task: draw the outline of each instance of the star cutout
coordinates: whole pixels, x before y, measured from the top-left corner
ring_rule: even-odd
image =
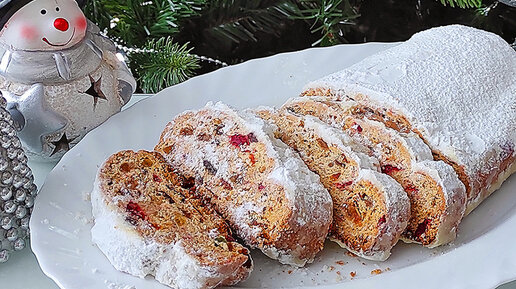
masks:
[[[45,90],[43,85],[39,83],[33,85],[20,96],[4,91],[4,97],[12,104],[8,107],[10,111],[17,119],[22,129],[18,134],[19,138],[24,140],[24,144],[29,151],[39,154],[43,152],[46,156],[47,152],[44,148],[44,143],[49,144],[46,140],[46,136],[63,130],[66,126],[68,122],[66,118],[55,111],[49,106],[45,99]]]
[[[96,82],[90,74],[89,79],[90,77],[91,86],[83,93],[85,93],[92,96],[93,97],[94,105],[94,110],[99,100],[100,99],[107,100],[107,99],[105,95],[101,89],[101,85],[102,77],[100,77]]]
[[[55,147],[53,151],[50,156],[52,156],[62,151],[67,152],[69,149],[70,151],[70,143],[77,138],[68,139],[65,132],[63,134],[59,140],[51,142]]]

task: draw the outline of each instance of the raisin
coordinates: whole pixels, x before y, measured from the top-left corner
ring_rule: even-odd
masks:
[[[153,175],[153,180],[156,182],[161,182],[162,180],[158,175],[154,174]]]
[[[120,165],[120,169],[124,172],[129,172],[131,169],[131,167],[129,163],[123,163]]]
[[[167,146],[162,149],[164,153],[169,154],[171,152],[172,148],[172,146]]]
[[[248,136],[248,138],[251,143],[258,142],[257,138],[256,137],[253,133],[249,133]]]
[[[414,234],[414,236],[416,239],[416,240],[421,238],[421,237],[426,231],[431,221],[430,219],[425,219],[424,221],[419,224]]]
[[[318,145],[325,150],[328,150],[329,148],[327,144],[322,138],[318,138],[317,141]]]
[[[347,181],[349,182],[341,183],[335,183],[334,186],[338,189],[347,189],[351,184],[352,186],[353,181]]]
[[[145,158],[142,162],[142,165],[145,167],[149,167],[153,165],[153,163],[149,158]]]
[[[396,172],[400,171],[400,169],[391,165],[385,165],[381,167],[382,172],[387,174],[389,175]]]
[[[405,187],[405,191],[411,195],[417,194],[418,193],[418,189],[414,186],[410,184]]]
[[[204,160],[203,163],[204,166],[209,173],[214,175],[215,173],[216,175],[217,170],[208,160]]]
[[[139,223],[138,222],[135,218],[128,216],[125,220],[132,225],[135,226]]]
[[[378,224],[376,225],[380,226],[386,222],[386,218],[384,214],[378,221]]]
[[[336,173],[330,176],[331,181],[334,181],[338,180],[341,175],[341,173]]]
[[[141,209],[140,205],[134,202],[130,201],[127,205],[126,207],[126,211],[130,213],[133,216],[137,217],[141,219],[145,219],[146,217],[146,215],[142,208]]]
[[[264,189],[266,187],[262,184],[259,184],[258,188],[260,191]]]
[[[203,134],[199,134],[197,137],[197,140],[202,141],[209,141],[211,137],[208,135],[204,133],[201,133]]]
[[[181,183],[181,187],[185,189],[189,189],[194,187],[195,185],[195,179],[193,177],[189,177],[187,178],[183,178]]]
[[[233,188],[228,182],[223,179],[220,180],[222,186],[223,186],[224,189],[228,190],[232,190]]]
[[[179,133],[180,133],[180,135],[184,136],[188,136],[193,134],[193,129],[189,127],[185,127],[181,129]]]

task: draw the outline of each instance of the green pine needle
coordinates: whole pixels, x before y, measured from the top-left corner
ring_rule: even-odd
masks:
[[[301,0],[300,3],[302,7],[301,11],[303,16],[298,18],[311,22],[311,32],[322,35],[319,40],[312,44],[313,46],[318,45],[327,46],[347,42],[343,35],[349,30],[350,26],[355,24],[353,20],[361,16],[353,8],[348,0]]]
[[[236,43],[251,41],[255,42],[259,41],[255,34],[260,32],[272,35],[278,35],[280,26],[287,20],[294,16],[299,16],[299,10],[295,0],[263,1],[265,0],[212,0],[208,5],[208,11],[203,14],[204,18],[208,20],[208,26],[205,30],[208,34],[212,35],[214,39],[224,39]]]
[[[482,0],[440,0],[442,4],[446,6],[447,5],[449,4],[451,7],[455,7],[455,5],[456,5],[461,8],[480,8],[482,5]]]
[[[130,46],[136,46],[143,45],[148,39],[172,36],[176,35],[180,30],[181,22],[190,18],[199,15],[201,8],[205,6],[207,0],[191,0],[187,1],[179,0],[120,0],[116,1],[110,0],[90,0],[85,9],[86,14],[92,16],[91,20],[100,26],[100,30],[108,30],[108,36],[120,38],[124,43]]]
[[[194,71],[199,68],[199,62],[197,58],[190,53],[191,49],[185,44],[181,46],[177,43],[174,43],[171,38],[161,38],[157,40],[150,40],[145,48],[154,52],[130,54],[130,62],[138,78],[141,89],[146,93],[155,93],[166,87],[174,85],[184,81],[194,75]]]

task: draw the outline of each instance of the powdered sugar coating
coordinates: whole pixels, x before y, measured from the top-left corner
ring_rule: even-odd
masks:
[[[254,212],[261,215],[265,209],[274,210],[275,204],[271,202],[260,203],[247,202],[228,208],[232,212],[226,216],[235,231],[248,245],[258,248],[268,256],[285,264],[300,266],[312,261],[317,251],[321,249],[332,219],[332,201],[330,195],[320,182],[319,177],[308,169],[297,153],[273,136],[274,128],[249,111],[245,112],[238,112],[221,102],[214,104],[209,102],[202,110],[186,112],[180,115],[169,124],[162,135],[162,141],[165,142],[169,139],[175,141],[173,151],[174,158],[167,157],[169,161],[179,168],[184,168],[190,171],[195,175],[202,175],[205,169],[204,160],[209,161],[216,169],[215,177],[229,181],[231,177],[229,166],[241,167],[243,172],[246,165],[240,158],[228,158],[236,154],[235,150],[230,146],[219,145],[208,142],[199,142],[195,136],[184,136],[178,137],[172,132],[172,128],[177,120],[187,114],[192,114],[203,123],[208,123],[208,117],[217,117],[224,120],[221,133],[225,136],[229,132],[245,135],[252,134],[258,143],[264,144],[267,156],[273,160],[274,166],[266,179],[280,186],[285,195],[291,213],[283,233],[283,238],[290,236],[300,242],[288,250],[284,250],[272,245],[259,245],[251,240],[261,240],[264,232],[262,227],[253,224],[250,217]],[[247,196],[266,197],[257,188],[250,188],[240,193]],[[300,231],[311,231],[312,236],[300,236]],[[308,248],[319,242],[321,247],[313,251]],[[229,165],[228,159],[234,159]],[[222,195],[217,197],[230,197]]]
[[[292,117],[302,123],[303,132],[308,140],[322,139],[327,145],[337,148],[341,154],[345,155],[346,159],[350,160],[356,164],[358,174],[353,181],[355,183],[362,181],[370,182],[381,194],[381,202],[385,203],[386,212],[385,215],[385,221],[379,228],[377,236],[371,236],[375,241],[371,249],[365,250],[358,250],[336,236],[330,236],[330,239],[334,241],[344,248],[361,257],[372,260],[385,260],[389,257],[391,249],[397,242],[401,234],[405,229],[410,216],[410,205],[407,195],[401,186],[392,178],[379,172],[379,167],[378,160],[369,156],[365,153],[368,149],[355,141],[343,131],[335,128],[327,124],[315,117],[308,115],[300,115],[293,112],[283,111],[278,112],[269,107],[260,107],[255,110],[261,115],[283,115],[279,118],[288,117]],[[308,151],[300,150],[300,155],[304,158],[308,158]],[[275,117],[265,118],[270,120],[270,124],[275,124],[277,120]],[[343,208],[334,208],[334,210],[340,211]],[[291,132],[284,131],[280,134],[286,134]],[[290,124],[296,125],[297,121]],[[316,168],[315,172],[320,172]]]
[[[441,216],[439,225],[435,239],[431,244],[427,245],[427,247],[432,248],[451,242],[456,238],[457,230],[465,211],[466,197],[466,192],[464,184],[459,179],[454,169],[450,166],[442,161],[425,161],[414,164],[411,169],[415,172],[422,172],[431,176],[433,180],[437,181],[442,190],[446,204],[445,209]],[[411,242],[412,240],[402,239],[407,242]]]
[[[384,261],[390,256],[390,251],[397,242],[407,225],[410,215],[410,203],[407,195],[399,183],[389,176],[379,172],[378,160],[368,156],[364,153],[367,149],[355,141],[343,131],[332,127],[312,116],[303,116],[305,127],[313,129],[323,140],[340,148],[358,164],[360,168],[358,178],[353,182],[359,182],[363,180],[371,182],[382,194],[384,198],[387,213],[385,214],[386,222],[380,227],[376,242],[371,250],[367,252],[353,250],[340,241],[334,238],[330,238],[340,245],[358,256],[371,260]]]
[[[371,250],[367,252],[357,251],[351,249],[337,239],[331,238],[335,242],[357,255],[366,259],[380,261],[384,261],[390,256],[392,247],[396,244],[407,225],[410,217],[410,202],[408,197],[402,186],[389,176],[379,172],[367,169],[364,169],[359,171],[359,176],[355,182],[363,180],[369,181],[382,192],[384,199],[387,212],[385,215],[385,223],[379,229],[378,237],[377,241]]]
[[[311,129],[326,142],[334,145],[346,153],[346,155],[355,161],[361,169],[370,169],[378,171],[379,169],[379,165],[378,160],[367,155],[367,148],[356,142],[348,135],[341,130],[335,128],[328,125],[317,118],[312,116],[303,116],[304,123],[307,128]]]
[[[516,138],[516,66],[516,53],[505,41],[495,34],[472,28],[458,25],[451,25],[431,29],[415,34],[411,39],[400,45],[372,56],[344,70],[309,84],[305,89],[328,88],[338,95],[347,96],[363,103],[379,108],[387,108],[406,117],[414,130],[418,131],[432,148],[463,167],[469,180],[470,195],[468,201],[469,212],[494,190],[490,184],[499,180],[498,176],[502,162],[508,161],[508,167],[516,158],[515,148]]]
[[[95,219],[95,224],[91,230],[92,240],[106,256],[116,269],[141,278],[151,275],[158,281],[174,288],[197,289],[206,288],[206,284],[216,279],[220,280],[224,277],[212,269],[201,265],[198,260],[187,254],[181,242],[166,244],[160,243],[144,238],[131,226],[125,221],[125,217],[118,213],[115,206],[107,203],[103,198],[98,175],[91,196],[93,215]]]

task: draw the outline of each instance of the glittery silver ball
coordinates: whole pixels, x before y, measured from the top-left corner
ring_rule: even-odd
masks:
[[[13,251],[19,251],[26,247],[26,240],[29,235],[29,224],[30,216],[34,203],[34,198],[37,193],[37,189],[33,182],[33,176],[31,171],[27,164],[27,158],[21,146],[21,142],[18,138],[10,115],[5,108],[5,99],[0,96],[0,263],[6,262]]]

